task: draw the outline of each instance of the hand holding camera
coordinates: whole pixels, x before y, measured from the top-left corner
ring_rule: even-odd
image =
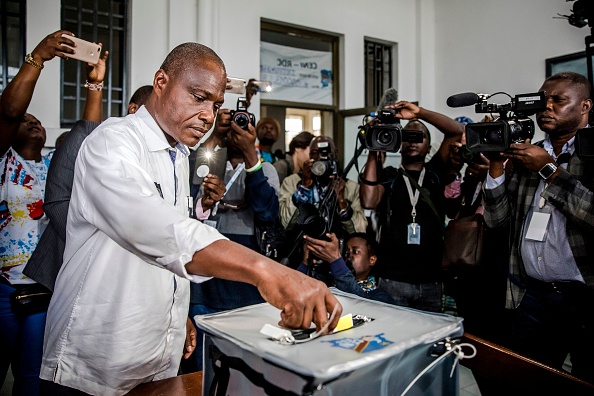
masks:
[[[305,241],[304,246],[305,250],[315,255],[315,256],[328,263],[331,263],[341,257],[341,254],[338,239],[334,233],[327,233],[326,236],[329,240],[315,239],[306,235],[304,238]]]
[[[400,101],[393,105],[386,106],[386,108],[392,108],[398,111],[394,116],[402,119],[409,120],[413,118],[418,118],[421,109],[417,105],[407,101]]]
[[[309,159],[304,162],[304,163],[302,167],[302,186],[308,188],[310,188],[313,183],[312,164],[313,166],[314,160],[310,159]]]

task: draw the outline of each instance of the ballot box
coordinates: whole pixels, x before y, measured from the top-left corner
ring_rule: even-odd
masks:
[[[455,363],[455,354],[449,352],[463,334],[462,319],[448,315],[425,312],[372,301],[331,289],[343,306],[343,316],[352,313],[356,327],[309,340],[305,333],[295,333],[295,344],[272,340],[259,331],[267,324],[276,326],[280,319],[279,310],[265,303],[215,314],[195,316],[196,322],[205,333],[204,344],[203,395],[401,395],[415,379],[419,377],[405,395],[457,395],[459,391],[458,367]]]

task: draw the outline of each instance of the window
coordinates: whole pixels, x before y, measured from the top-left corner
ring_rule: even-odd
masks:
[[[127,18],[128,0],[62,0],[61,16],[62,28],[73,32],[76,36],[85,40],[100,43],[109,51],[106,76],[103,91],[103,117],[120,116],[125,115],[127,110],[127,99],[125,94],[126,82],[126,65],[125,58],[127,51]],[[86,63],[78,61],[70,60],[61,62],[62,66],[61,103],[61,121],[62,127],[69,127],[82,117],[86,95],[86,90],[84,86],[86,79]]]
[[[25,57],[25,41],[26,3],[18,0],[0,0],[0,41],[1,45],[0,56],[0,92],[2,92],[6,86],[16,74]]]
[[[365,106],[370,106],[374,107],[378,105],[385,90],[393,86],[393,62],[392,45],[368,40],[365,40]]]

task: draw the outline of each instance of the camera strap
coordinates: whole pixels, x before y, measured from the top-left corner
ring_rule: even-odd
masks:
[[[245,163],[241,162],[236,168],[234,173],[231,178],[226,184],[226,189],[221,198],[221,201],[223,198],[237,179],[245,167]],[[220,203],[220,199],[219,201],[217,201],[212,211],[212,216],[215,216],[217,212],[219,203]]]

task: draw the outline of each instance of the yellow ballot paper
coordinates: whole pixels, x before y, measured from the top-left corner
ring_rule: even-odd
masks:
[[[353,327],[353,317],[351,313],[348,314],[343,316],[342,316],[339,321],[335,329],[334,328],[334,332],[337,332],[349,329]]]

